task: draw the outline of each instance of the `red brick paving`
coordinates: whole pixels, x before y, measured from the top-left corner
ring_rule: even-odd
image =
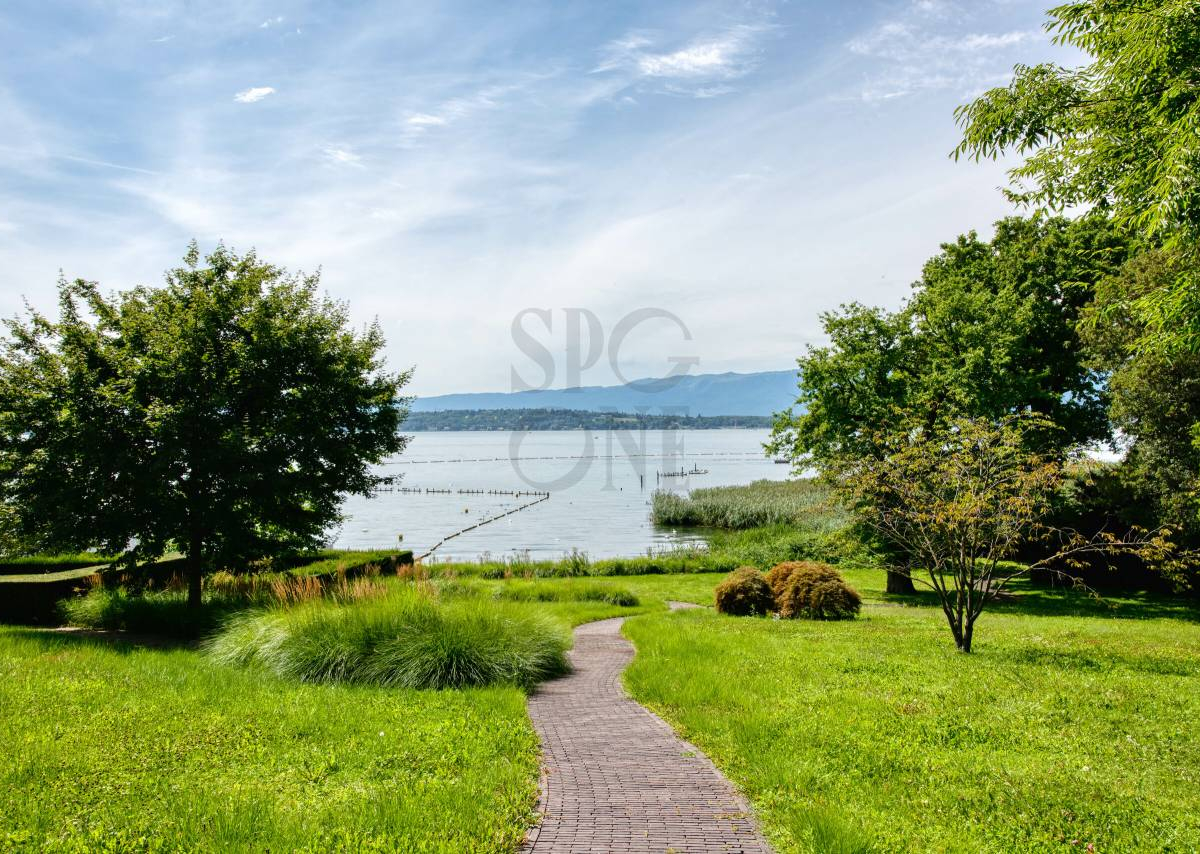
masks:
[[[642,852],[686,854],[708,852],[768,854],[771,850],[758,831],[748,805],[708,759],[693,746],[677,737],[666,723],[626,695],[619,676],[633,656],[633,646],[619,634],[623,617],[582,625],[575,630],[575,644],[571,656],[574,673],[542,685],[529,701],[529,711],[543,746],[543,770],[540,826],[532,830],[522,850],[531,854],[565,854],[577,852]]]

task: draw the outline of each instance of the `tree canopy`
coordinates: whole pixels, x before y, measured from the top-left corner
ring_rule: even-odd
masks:
[[[1182,541],[1193,548],[1200,547],[1200,353],[1144,350],[1132,345],[1146,333],[1136,314],[1128,310],[1128,305],[1176,280],[1181,262],[1177,253],[1162,250],[1147,252],[1129,261],[1118,273],[1099,282],[1094,303],[1087,311],[1097,322],[1083,324],[1084,340],[1098,368],[1106,371],[1113,425],[1128,444],[1126,457],[1117,471],[1130,497],[1120,509],[1129,521],[1148,526],[1165,523],[1182,531]]]
[[[193,243],[181,267],[168,272],[163,287],[140,287],[106,297],[92,281],[61,282],[57,320],[31,309],[27,317],[10,320],[0,356],[0,491],[10,535],[33,550],[68,550],[95,547],[136,560],[155,558],[174,548],[189,558],[190,600],[198,604],[203,571],[322,544],[346,494],[368,492],[376,482],[370,466],[403,449],[406,439],[397,433],[408,407],[399,394],[410,374],[384,371],[380,328],[352,329],[345,306],[318,295],[318,276],[300,276],[221,247],[203,259]]]
[[[1010,85],[990,90],[957,112],[964,135],[955,155],[993,158],[1011,150],[1025,156],[1024,162],[1010,171],[1012,200],[1058,211],[1086,204],[1110,211],[1119,225],[1157,245],[1181,252],[1184,263],[1173,280],[1133,302],[1145,331],[1138,347],[1200,347],[1200,179],[1200,5],[1192,0],[1082,0],[1053,7],[1047,27],[1058,43],[1082,49],[1092,62],[1072,69],[1053,64],[1017,67]]]
[[[875,431],[883,424],[918,424],[930,429],[958,417],[999,418],[1022,410],[1037,413],[1058,429],[1042,434],[1044,452],[1108,437],[1108,423],[1100,374],[1087,362],[1079,341],[1078,322],[1097,281],[1117,270],[1128,254],[1128,247],[1103,217],[1090,217],[1072,222],[1061,218],[1010,218],[998,222],[993,240],[983,241],[973,232],[958,238],[927,263],[908,303],[898,312],[852,304],[822,317],[830,345],[811,348],[799,361],[799,395],[795,409],[777,416],[771,448],[798,458],[809,456],[818,463],[847,453],[872,454]]]

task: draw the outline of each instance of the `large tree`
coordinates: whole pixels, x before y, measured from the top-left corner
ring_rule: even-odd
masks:
[[[30,310],[27,317],[10,320],[0,356],[0,490],[10,534],[29,548],[52,550],[97,547],[133,563],[177,550],[186,556],[190,605],[200,604],[202,576],[214,567],[238,567],[245,560],[315,547],[323,542],[346,494],[368,492],[376,481],[370,466],[403,449],[406,440],[397,432],[408,407],[399,394],[410,374],[386,372],[381,358],[382,336],[376,324],[357,332],[350,326],[345,306],[318,294],[318,276],[299,276],[221,247],[203,259],[193,243],[182,267],[169,271],[162,287],[140,287],[107,297],[90,281],[61,282],[58,319]]]
[[[1107,373],[1113,423],[1128,445],[1124,461],[1115,471],[1128,497],[1122,506],[1112,508],[1126,520],[1147,526],[1168,525],[1181,531],[1181,540],[1193,549],[1200,545],[1200,353],[1187,351],[1170,353],[1135,346],[1145,335],[1144,324],[1128,306],[1148,294],[1158,292],[1177,279],[1181,263],[1178,252],[1151,251],[1129,261],[1118,273],[1099,282],[1084,324],[1084,339],[1098,366]]]
[[[1090,57],[1090,63],[1072,69],[1053,64],[1018,66],[1010,85],[991,90],[957,112],[964,136],[956,154],[992,158],[1013,150],[1026,158],[1012,170],[1010,197],[1019,202],[1060,211],[1077,206],[1095,206],[1112,212],[1117,223],[1152,243],[1181,253],[1182,264],[1172,279],[1138,297],[1129,307],[1139,315],[1142,334],[1138,347],[1169,350],[1200,348],[1200,123],[1200,5],[1193,0],[1082,0],[1052,7],[1047,28],[1059,43],[1077,48]]]
[[[983,241],[973,232],[945,245],[926,265],[909,301],[897,313],[853,304],[822,316],[830,344],[811,348],[799,361],[799,395],[795,408],[778,416],[773,439],[777,449],[819,463],[854,446],[869,453],[871,431],[897,416],[931,426],[955,417],[999,417],[1021,409],[1039,413],[1059,428],[1044,439],[1060,449],[1108,437],[1101,375],[1089,365],[1080,343],[1079,321],[1097,282],[1114,273],[1129,255],[1129,247],[1100,216],[1073,221],[1057,218],[1011,218],[999,221],[992,241]]]
[[[947,244],[926,265],[910,299],[897,313],[854,304],[822,316],[830,344],[811,348],[799,361],[799,395],[794,409],[777,416],[770,450],[821,468],[847,454],[879,458],[878,430],[885,425],[919,425],[933,431],[959,417],[998,418],[1017,412],[1035,412],[1056,429],[1021,433],[1037,452],[1057,457],[1073,446],[1109,436],[1101,375],[1088,364],[1079,341],[1079,320],[1097,282],[1117,269],[1128,255],[1128,247],[1104,218],[1096,216],[1074,221],[1057,218],[1011,218],[1000,221],[990,242],[971,233]],[[889,581],[897,592],[908,586],[895,576]]]

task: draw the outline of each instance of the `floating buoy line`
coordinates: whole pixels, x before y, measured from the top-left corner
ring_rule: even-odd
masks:
[[[432,494],[485,495],[508,496],[517,498],[528,497],[537,497],[544,498],[549,497],[550,492],[524,490],[522,491],[495,489],[471,489],[467,488],[451,489],[410,487],[400,486],[398,477],[386,477],[380,479],[372,492],[378,493],[421,494]]]
[[[663,478],[686,477],[696,475],[704,475],[710,472],[706,469],[701,469],[694,464],[692,470],[685,470],[682,468],[677,471],[661,471],[657,473],[658,478]]]
[[[429,550],[417,557],[418,562],[428,558],[441,546],[447,541],[457,537],[465,533],[519,512],[549,499],[551,493],[516,493],[526,495],[541,495],[532,501],[484,519],[479,522],[464,528],[446,536],[433,545]],[[512,493],[492,493],[496,494],[514,494]]]

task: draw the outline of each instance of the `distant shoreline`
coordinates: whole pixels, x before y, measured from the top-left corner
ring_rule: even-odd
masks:
[[[765,429],[771,426],[772,418],[768,416],[693,416],[673,414],[650,414],[561,409],[487,409],[483,410],[448,410],[410,413],[402,429],[407,432],[493,431],[620,430],[702,430],[725,429]]]

